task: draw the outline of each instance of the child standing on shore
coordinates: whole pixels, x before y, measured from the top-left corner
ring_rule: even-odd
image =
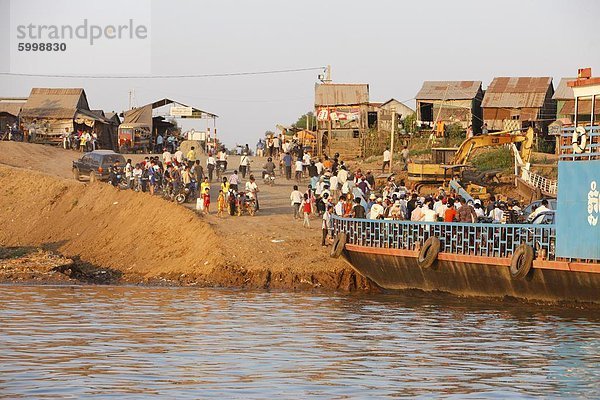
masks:
[[[220,190],[218,195],[217,206],[218,206],[218,210],[217,217],[222,217],[226,206],[225,196],[223,190]]]
[[[207,187],[206,187],[204,192],[202,195],[204,208],[204,212],[205,214],[209,214],[210,200],[210,189]]]
[[[310,224],[309,217],[310,214],[312,209],[310,200],[309,199],[308,194],[305,193],[304,196],[301,206],[302,211],[303,209],[304,218],[303,223],[303,227],[310,228]]]

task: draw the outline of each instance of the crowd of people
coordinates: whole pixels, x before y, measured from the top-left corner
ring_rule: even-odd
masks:
[[[503,201],[492,196],[485,200],[464,198],[453,190],[446,190],[441,186],[433,193],[422,195],[407,186],[404,180],[396,181],[394,175],[388,176],[386,182],[379,187],[375,186],[376,180],[371,170],[363,172],[360,167],[351,172],[337,153],[332,159],[324,155],[323,159],[311,160],[306,164],[298,164],[296,177],[298,182],[308,178],[308,183],[301,191],[300,184],[294,185],[290,197],[294,219],[302,220],[304,227],[310,228],[310,218],[322,218],[323,239],[322,244],[326,245],[331,225],[331,216],[336,215],[341,217],[363,219],[436,222],[487,223],[524,223],[520,203],[515,200]],[[546,200],[528,219],[532,220],[535,215],[548,209]]]
[[[152,194],[160,193],[167,198],[181,202],[196,201],[197,209],[205,214],[210,213],[211,198],[216,197],[211,188],[213,181],[213,173],[219,162],[223,163],[223,172],[227,167],[227,155],[224,148],[219,151],[215,158],[212,153],[207,153],[205,169],[194,146],[185,155],[179,147],[173,154],[165,147],[161,156],[147,156],[138,163],[133,163],[131,159],[127,159],[124,165],[117,161],[111,168],[109,175],[109,182],[116,187],[145,192]],[[220,182],[219,192],[216,196],[217,208],[217,216],[222,216],[226,213],[240,215],[242,206],[246,211],[251,206],[250,212],[253,216],[259,209],[258,195],[259,189],[254,175],[250,174],[243,187],[241,185],[242,180],[236,169],[228,176],[223,176]]]
[[[85,131],[83,130],[71,131],[66,127],[64,132],[62,135],[62,144],[64,149],[71,149],[83,152],[88,152],[96,150],[98,145],[98,137],[96,132]]]

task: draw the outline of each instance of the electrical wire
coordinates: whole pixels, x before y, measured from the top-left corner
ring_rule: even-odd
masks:
[[[121,75],[110,76],[94,75],[79,75],[45,74],[9,73],[11,72],[0,72],[0,76],[23,77],[61,78],[74,78],[97,79],[170,79],[193,78],[229,77],[238,76],[267,75],[300,72],[322,70],[327,67],[308,67],[306,68],[285,69],[275,70],[242,72],[221,73],[178,75],[160,75],[140,76],[131,75],[127,76]]]

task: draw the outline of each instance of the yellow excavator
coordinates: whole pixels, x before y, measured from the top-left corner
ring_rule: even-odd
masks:
[[[452,159],[449,164],[427,163],[408,163],[408,179],[417,185],[429,183],[443,183],[461,176],[462,170],[469,166],[467,163],[470,156],[474,150],[479,148],[499,146],[507,144],[521,143],[519,154],[523,162],[528,162],[531,157],[534,137],[534,132],[532,128],[528,128],[526,132],[510,130],[472,137],[463,141],[456,151]],[[478,185],[470,185],[472,190],[466,190],[472,193],[478,197],[485,195],[485,188]]]

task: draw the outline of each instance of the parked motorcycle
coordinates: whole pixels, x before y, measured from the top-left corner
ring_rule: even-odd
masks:
[[[196,197],[196,193],[194,189],[194,183],[191,183],[190,185],[182,187],[179,192],[175,195],[175,200],[178,204],[182,204],[188,202],[192,199]]]
[[[247,193],[243,193],[238,194],[238,216],[241,216],[244,212],[251,216],[254,216],[256,212],[256,200],[252,193]]]

